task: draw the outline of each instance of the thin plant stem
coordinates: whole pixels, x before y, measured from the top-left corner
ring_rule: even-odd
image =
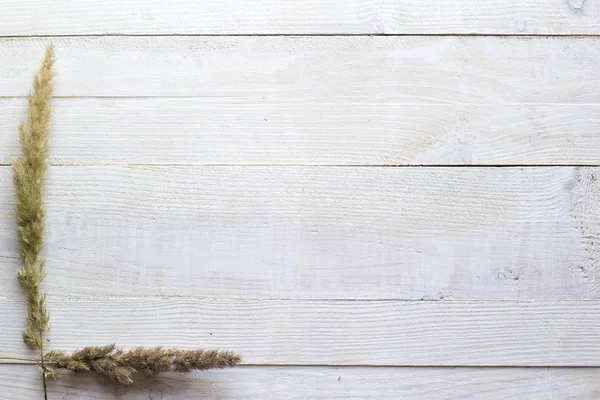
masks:
[[[44,399],[48,400],[47,393],[46,373],[46,368],[44,359],[43,340],[41,340],[40,351],[40,364],[42,371],[42,379],[43,383]],[[40,330],[40,338],[43,338],[43,330]]]
[[[45,226],[45,209],[43,201],[44,184],[48,166],[48,152],[49,144],[48,131],[51,114],[50,102],[53,90],[52,81],[54,74],[54,50],[51,44],[47,49],[41,68],[34,78],[33,90],[28,97],[28,123],[26,127],[22,122],[19,126],[19,132],[22,150],[22,156],[13,163],[14,182],[16,190],[16,214],[19,233],[19,245],[23,263],[18,273],[19,279],[27,294],[28,308],[26,316],[27,324],[23,334],[24,342],[32,348],[39,350],[44,390],[44,399],[47,399],[46,377],[47,371],[44,361],[44,334],[49,324],[49,316],[45,305],[46,295],[42,290],[42,282],[45,276],[44,261],[40,256],[43,246],[43,237]]]
[[[37,364],[41,361],[39,359],[23,357],[7,356],[0,356],[0,360],[6,360],[23,361],[32,362]]]

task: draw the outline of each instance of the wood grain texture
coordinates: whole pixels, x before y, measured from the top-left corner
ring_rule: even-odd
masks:
[[[183,97],[232,98],[244,103],[247,99],[284,100],[293,101],[299,109],[316,101],[359,102],[366,108],[371,102],[434,104],[600,103],[600,76],[597,72],[600,61],[600,37],[413,37],[326,37],[143,37],[51,38],[57,49],[56,96],[149,97]],[[25,96],[31,85],[31,78],[50,39],[0,39],[0,97]]]
[[[54,38],[58,51],[57,95],[68,98],[55,99],[53,162],[81,163],[276,164],[461,164],[598,164],[598,107],[600,80],[595,72],[600,61],[599,38],[393,37],[270,37],[197,37],[111,38]],[[6,145],[0,147],[0,162],[5,164],[16,154],[16,125],[25,113],[24,100],[11,98],[25,95],[47,39],[0,39],[0,97],[0,128]]]
[[[21,340],[26,305],[14,274],[19,264],[9,163],[17,152],[16,123],[25,116],[25,97],[45,46],[52,40],[59,51],[52,158],[48,195],[48,301],[52,318],[48,349],[67,349],[100,344],[225,348],[244,353],[246,364],[238,369],[181,376],[167,375],[124,389],[89,374],[50,382],[50,399],[345,399],[538,400],[597,399],[600,361],[600,195],[599,164],[600,128],[600,2],[580,0],[403,1],[391,0],[307,1],[249,0],[89,2],[7,0],[0,14],[0,111],[0,215],[0,354],[31,355]],[[0,398],[41,398],[40,372],[31,366],[0,364]],[[455,168],[382,168],[369,165],[459,165]],[[468,168],[464,165],[532,165],[526,168]],[[587,167],[539,167],[535,165],[591,165]]]
[[[72,350],[87,345],[101,345],[114,342],[127,347],[162,345],[168,347],[227,349],[242,353],[246,364],[276,365],[449,366],[600,366],[600,303],[595,301],[532,302],[438,301],[235,300],[225,299],[120,297],[49,296],[48,305],[52,318],[48,349]],[[3,298],[0,304],[8,318],[0,335],[0,346],[6,354],[28,354],[18,332],[23,324],[24,307],[22,301]]]
[[[333,95],[301,103],[287,96],[263,98],[248,94],[243,97],[151,98],[132,99],[60,98],[53,101],[54,110],[51,157],[53,163],[82,164],[216,164],[239,165],[259,164],[330,165],[547,165],[600,164],[600,104],[417,104],[374,99],[364,104],[360,99],[340,100]],[[19,153],[17,123],[26,117],[26,99],[0,99],[0,163],[7,164]]]
[[[596,400],[600,394],[597,383],[600,370],[595,368],[567,369],[563,368],[401,368],[329,367],[254,367],[246,366],[231,370],[197,373],[189,375],[161,375],[126,388],[115,385],[110,381],[92,374],[68,375],[49,383],[50,398],[104,400],[141,400],[174,399],[185,400],[208,399],[238,400],[247,399],[288,400],[326,399],[369,400],[375,399],[396,400],[400,398],[448,400],[479,400],[483,396],[488,400]],[[0,365],[0,370],[4,378],[0,382],[0,391],[9,399],[38,398],[40,393],[39,373],[29,366]]]
[[[234,0],[197,2],[192,0],[177,0],[166,3],[159,0],[133,0],[128,1],[106,0],[100,3],[87,0],[74,3],[66,0],[54,0],[43,4],[32,0],[9,0],[4,2],[0,22],[0,35],[71,35],[94,34],[340,34],[469,34],[474,33],[497,34],[599,34],[600,7],[596,1],[572,0],[526,0],[518,2],[499,0],[480,2],[461,0],[403,2],[392,0],[340,0],[320,1]]]
[[[140,296],[196,296],[246,298],[414,299],[598,299],[598,244],[600,184],[597,168],[554,167],[550,168],[224,167],[141,167],[63,166],[50,169],[47,203],[48,211],[47,247],[48,287],[52,293]],[[11,190],[0,193],[0,278],[3,293],[20,294],[13,275],[19,262]],[[12,178],[9,167],[1,167],[0,184],[10,188]]]

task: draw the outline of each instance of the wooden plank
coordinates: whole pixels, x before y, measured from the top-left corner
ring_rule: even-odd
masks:
[[[555,167],[551,168],[287,167],[138,167],[64,166],[51,168],[49,177],[47,245],[48,289],[54,293],[142,296],[199,296],[237,298],[424,299],[598,299],[598,271],[600,225],[598,168]],[[13,212],[14,203],[12,190],[0,192],[0,283],[3,293],[20,293],[13,276],[19,262]],[[10,168],[1,167],[0,186],[10,187],[12,178]]]
[[[449,400],[475,400],[484,397],[488,400],[573,400],[596,400],[598,392],[597,378],[600,370],[593,368],[414,368],[316,367],[275,367],[248,366],[230,370],[204,372],[187,375],[161,375],[141,381],[127,388],[115,385],[110,381],[92,374],[68,375],[58,380],[49,381],[49,397],[64,399],[78,399],[111,400],[116,397],[123,400],[141,400],[167,398],[175,398],[183,400],[195,400],[199,398],[232,400],[253,399],[276,399],[281,400],[306,399],[395,400],[399,398]],[[40,397],[41,384],[38,370],[30,366],[0,365],[3,378],[0,382],[0,390],[7,398],[16,399]]]
[[[48,305],[52,320],[48,348],[70,350],[87,345],[98,345],[115,342],[127,347],[142,345],[192,348],[197,347],[229,349],[243,354],[245,363],[267,365],[291,364],[297,365],[483,366],[600,366],[600,301],[525,302],[449,301],[390,301],[266,300],[203,299],[176,297],[153,298],[139,297],[69,296],[49,296]],[[19,332],[23,324],[24,309],[22,298],[0,299],[0,305],[8,319],[0,336],[0,347],[8,354],[26,354]]]
[[[580,0],[524,0],[517,3],[507,0],[476,2],[461,0],[402,2],[394,0],[340,0],[320,1],[234,0],[214,1],[175,0],[167,3],[159,0],[132,0],[128,1],[106,0],[100,3],[87,0],[74,3],[66,0],[58,0],[42,3],[31,0],[8,0],[3,2],[3,11],[0,17],[0,35],[71,35],[94,34],[382,34],[470,34],[474,33],[497,34],[599,34],[600,8],[597,2]]]
[[[252,37],[143,37],[51,38],[57,49],[56,96],[152,97],[173,96],[218,98],[255,99],[276,100],[286,98],[301,108],[324,99],[368,105],[373,102],[433,104],[600,103],[600,76],[597,72],[600,61],[600,37],[541,38],[523,37],[330,37]],[[0,97],[24,96],[30,88],[33,74],[50,39],[0,39]]]
[[[443,165],[485,165],[510,164],[515,165],[600,164],[600,104],[430,104],[417,104],[389,101],[385,98],[364,103],[359,99],[342,101],[330,96],[302,103],[287,97],[265,99],[248,94],[244,97],[108,99],[84,98],[59,98],[54,100],[54,119],[52,133],[52,162],[82,164],[214,164],[243,165],[255,164],[336,165]],[[19,153],[17,123],[26,117],[26,99],[0,99],[0,131],[5,133],[0,153],[0,163],[7,164]]]

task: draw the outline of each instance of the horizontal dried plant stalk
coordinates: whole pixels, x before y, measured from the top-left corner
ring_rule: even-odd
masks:
[[[62,351],[52,351],[45,354],[44,359],[46,363],[46,372],[49,377],[57,377],[60,369],[75,371],[95,371],[104,375],[115,381],[125,385],[133,383],[132,374],[136,373],[148,375],[164,372],[189,372],[195,370],[219,369],[233,367],[239,364],[241,360],[241,356],[228,351],[208,350],[191,350],[165,349],[161,347],[149,348],[139,347],[129,351],[125,351],[112,344],[107,346],[97,347],[86,347],[69,354]]]

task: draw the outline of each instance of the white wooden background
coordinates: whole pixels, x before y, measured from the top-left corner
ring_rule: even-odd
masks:
[[[0,306],[0,354],[31,356],[21,341],[25,303],[14,273],[19,266],[10,162],[18,153],[16,125],[26,114],[25,98],[47,43],[55,43],[58,58],[50,176],[48,186],[47,283],[52,320],[48,348],[70,350],[81,346],[105,344],[223,348],[243,353],[245,363],[238,369],[182,375],[164,375],[124,389],[92,374],[69,376],[49,384],[49,399],[274,399],[591,400],[600,398],[600,1],[596,0],[421,0],[210,0],[3,1],[0,7]],[[1,399],[41,399],[40,373],[32,366],[0,364]]]

